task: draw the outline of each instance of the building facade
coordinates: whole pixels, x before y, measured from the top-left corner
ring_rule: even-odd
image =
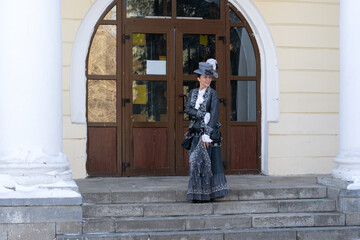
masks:
[[[203,6],[181,1],[157,1],[142,10],[142,1],[115,1],[105,0],[72,2],[63,0],[50,8],[61,11],[61,23],[54,19],[54,25],[61,25],[48,39],[37,40],[48,14],[33,21],[41,27],[30,32],[17,33],[20,40],[26,35],[31,36],[22,49],[16,47],[11,38],[3,38],[3,46],[15,46],[5,49],[2,61],[2,102],[13,102],[1,105],[2,123],[1,155],[4,169],[9,167],[10,159],[18,159],[17,165],[10,166],[16,171],[23,158],[35,162],[50,156],[57,156],[46,165],[58,170],[63,179],[69,179],[70,168],[75,179],[93,176],[187,175],[186,154],[180,146],[187,123],[186,116],[182,113],[187,91],[196,85],[193,72],[198,62],[210,57],[218,59],[220,76],[213,85],[219,93],[223,140],[223,157],[228,174],[261,174],[275,175],[332,173],[338,177],[349,171],[351,176],[359,175],[351,169],[357,166],[358,154],[356,122],[357,118],[351,107],[356,101],[356,66],[351,65],[357,50],[351,44],[357,40],[357,33],[349,27],[356,18],[351,11],[356,1],[320,1],[205,1]],[[23,87],[29,91],[16,91],[10,80],[20,55],[38,58],[22,73],[33,75],[45,63],[50,65],[56,84],[47,85],[52,88],[35,98],[36,92],[44,88],[44,83],[30,84],[24,80]],[[62,99],[58,94],[59,62],[49,62],[52,56],[62,56]],[[30,51],[41,46],[50,48],[44,55]],[[13,31],[3,19],[2,26],[10,37]],[[40,118],[29,117],[26,125],[18,120],[33,114]],[[62,48],[42,43],[57,43],[62,36]],[[34,101],[19,101],[21,95]],[[344,69],[340,77],[340,58]],[[28,112],[18,110],[22,104]],[[37,73],[40,79],[48,76]],[[58,117],[62,107],[62,119]],[[52,96],[51,106],[47,100]],[[32,4],[32,9],[36,10],[36,4]],[[29,167],[23,171],[34,171]]]
[[[259,162],[258,170],[262,173],[273,175],[306,174],[320,174],[329,173],[336,165],[333,159],[338,154],[339,137],[339,1],[228,1],[232,8],[246,23],[257,47],[259,70],[259,107],[261,111],[259,127],[260,132],[257,146]],[[87,66],[87,55],[92,43],[94,28],[98,26],[103,14],[111,8],[112,1],[62,1],[63,57],[63,92],[64,152],[69,158],[75,178],[85,178],[88,173],[86,165],[88,157],[87,148],[89,130],[86,118],[86,90],[84,86],[85,70]],[[227,150],[232,154],[236,148],[242,151],[240,143],[239,148],[233,147]],[[232,132],[223,128],[224,135]],[[224,98],[231,93],[224,90]],[[226,52],[223,57],[223,62],[227,62]],[[180,151],[173,150],[173,157]],[[230,78],[228,71],[222,71]],[[180,92],[174,92],[172,96],[176,96]],[[231,118],[230,110],[226,113]],[[82,84],[79,88],[76,83]],[[73,97],[70,102],[70,93]],[[178,144],[178,139],[173,148]],[[224,68],[230,68],[229,64]]]

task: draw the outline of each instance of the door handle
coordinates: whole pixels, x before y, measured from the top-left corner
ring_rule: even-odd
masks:
[[[183,94],[179,94],[179,97],[183,98],[182,99],[182,104],[183,106],[182,107],[183,111],[179,111],[180,114],[184,114],[185,113],[184,109],[185,111],[185,100],[184,102],[185,98],[187,101],[187,95]]]

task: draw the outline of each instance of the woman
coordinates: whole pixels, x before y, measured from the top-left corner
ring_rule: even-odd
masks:
[[[211,201],[216,198],[224,197],[228,192],[227,182],[222,168],[221,149],[221,135],[219,130],[220,124],[218,120],[219,111],[218,96],[216,91],[210,87],[211,82],[213,77],[218,77],[216,70],[217,61],[213,59],[210,59],[206,62],[199,62],[199,69],[193,71],[198,74],[197,79],[199,82],[199,87],[190,91],[186,106],[185,111],[190,117],[191,121],[189,127],[186,137],[192,139],[189,154],[190,178],[188,186],[187,199],[194,202],[204,202]]]

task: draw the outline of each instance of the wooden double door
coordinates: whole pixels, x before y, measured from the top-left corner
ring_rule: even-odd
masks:
[[[116,74],[108,76],[97,76],[88,73],[88,82],[87,86],[88,96],[87,102],[88,116],[87,171],[90,176],[143,176],[166,175],[188,175],[188,152],[180,146],[189,123],[189,119],[184,110],[189,90],[197,86],[197,79],[193,72],[198,67],[198,63],[214,57],[217,61],[219,77],[211,85],[218,92],[220,112],[219,117],[223,137],[222,154],[226,174],[253,173],[260,173],[260,87],[258,58],[255,64],[255,76],[233,76],[231,68],[234,42],[230,26],[220,21],[173,21],[137,19],[132,19],[117,27],[115,63]],[[102,101],[98,101],[100,91],[108,91],[100,98],[109,98],[115,109],[113,119],[106,122],[91,120],[92,108],[96,109],[107,108],[108,103],[101,107]],[[251,34],[244,23],[233,23],[246,30],[252,51],[256,53],[256,41],[250,38]],[[236,59],[247,57],[245,52],[238,51]],[[236,44],[243,44],[245,38],[241,38],[241,31],[238,31],[242,41]],[[240,59],[236,66],[240,69]],[[88,60],[91,61],[91,48]],[[108,25],[113,22],[102,21]],[[87,69],[91,69],[90,63]]]
[[[162,24],[150,27],[134,24],[127,24],[125,31],[126,40],[125,47],[126,51],[124,57],[131,61],[125,61],[125,93],[124,114],[125,118],[124,125],[124,140],[125,154],[124,158],[129,160],[123,175],[186,175],[188,171],[187,153],[181,146],[181,142],[184,138],[184,132],[189,124],[188,117],[184,112],[184,108],[189,90],[196,87],[197,79],[193,72],[198,67],[198,63],[209,58],[216,58],[219,63],[219,72],[221,77],[224,67],[224,43],[220,39],[225,34],[223,29],[200,24],[193,26],[181,26]],[[224,98],[223,79],[219,78],[215,84],[221,98]],[[221,105],[221,118],[225,117],[225,107]],[[220,119],[223,123],[226,119]]]

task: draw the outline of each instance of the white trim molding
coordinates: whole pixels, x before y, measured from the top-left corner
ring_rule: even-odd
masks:
[[[229,0],[242,14],[246,19],[253,31],[257,42],[260,54],[261,78],[261,114],[262,118],[261,129],[261,170],[263,174],[268,174],[268,122],[278,122],[280,119],[280,86],[279,77],[278,58],[275,44],[267,24],[258,10],[251,0]]]
[[[70,95],[71,119],[72,123],[82,124],[86,124],[86,59],[92,35],[93,35],[94,28],[99,19],[106,9],[114,0],[97,0],[92,6],[87,13],[82,22],[76,34],[74,42],[72,49],[70,67]]]

